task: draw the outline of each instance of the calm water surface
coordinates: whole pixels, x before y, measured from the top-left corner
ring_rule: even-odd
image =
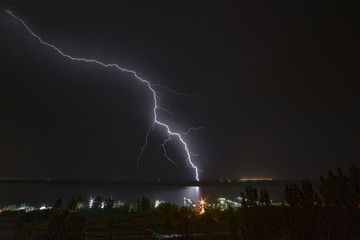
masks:
[[[57,198],[63,198],[63,205],[73,197],[82,196],[84,198],[94,197],[98,195],[106,197],[111,197],[116,201],[121,200],[125,200],[129,203],[133,203],[145,196],[153,203],[157,200],[174,203],[180,206],[184,205],[184,197],[194,200],[197,205],[200,198],[206,198],[208,203],[216,203],[218,197],[225,197],[229,199],[233,199],[239,196],[241,191],[244,191],[245,187],[250,183],[242,183],[237,185],[227,186],[171,186],[143,185],[135,185],[105,184],[57,184],[35,183],[0,183],[0,208],[12,204],[20,204],[25,203],[37,207],[43,204],[51,205]],[[254,182],[250,184],[259,190],[265,187],[269,191],[271,199],[276,202],[284,200],[284,193],[286,182],[283,181],[260,182]]]

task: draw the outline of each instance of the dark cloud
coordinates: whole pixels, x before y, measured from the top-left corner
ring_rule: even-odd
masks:
[[[169,144],[169,153],[180,166],[176,167],[163,157],[160,146],[164,135],[157,127],[151,134],[151,143],[142,156],[140,167],[136,168],[136,158],[144,141],[144,136],[151,122],[151,94],[130,75],[88,64],[71,62],[40,44],[17,22],[3,11],[8,8],[27,22],[32,29],[48,41],[74,56],[92,57],[138,71],[139,75],[154,83],[162,84],[181,92],[197,94],[203,97],[184,97],[173,95],[165,89],[160,89],[164,94],[161,98],[162,107],[172,111],[174,115],[161,114],[177,131],[185,131],[191,126],[207,126],[206,130],[191,133],[186,138],[192,151],[201,155],[194,160],[202,170],[202,178],[237,178],[243,176],[265,176],[277,178],[296,178],[315,177],[339,165],[345,167],[352,162],[359,163],[359,99],[357,84],[358,77],[359,34],[356,8],[347,4],[291,3],[274,3],[264,2],[236,4],[147,2],[107,4],[74,3],[66,5],[63,1],[31,2],[14,1],[2,5],[0,26],[1,36],[0,141],[1,177],[64,177],[174,179],[194,179],[193,171],[186,166],[184,155],[176,141]]]

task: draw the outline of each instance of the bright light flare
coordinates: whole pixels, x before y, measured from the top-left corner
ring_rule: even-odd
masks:
[[[38,209],[41,210],[46,210],[47,208],[45,204],[43,205]]]
[[[92,208],[93,207],[94,199],[95,198],[90,197],[89,202],[89,208]]]
[[[166,202],[162,200],[156,200],[155,202],[155,206],[153,207],[157,208],[162,204]]]

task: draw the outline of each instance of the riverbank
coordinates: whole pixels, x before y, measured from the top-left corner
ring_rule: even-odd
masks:
[[[190,198],[182,198],[183,203],[188,206],[180,207],[174,204],[156,201],[155,204],[145,197],[133,204],[114,205],[112,198],[106,198],[99,196],[85,200],[81,198],[72,198],[64,207],[60,198],[49,209],[26,211],[26,209],[7,210],[0,213],[0,236],[8,240],[49,240],[64,240],[72,239],[81,240],[144,239],[269,239],[277,240],[294,239],[360,239],[360,169],[355,166],[351,166],[347,174],[343,173],[339,167],[336,174],[331,172],[326,176],[321,176],[319,185],[315,190],[310,180],[301,181],[300,185],[294,184],[286,185],[284,195],[286,202],[275,204],[270,200],[269,192],[264,188],[259,191],[251,186],[246,186],[235,201],[225,198],[218,198],[218,204],[209,204],[207,199],[200,198],[199,187],[188,187],[194,191],[196,199],[200,199],[199,204],[194,203]]]
[[[161,205],[157,208],[135,211],[128,208],[108,209],[69,210],[63,209],[26,212],[22,211],[0,213],[0,240],[19,240],[32,239],[36,240],[59,239],[94,240],[125,239],[265,239],[358,239],[360,231],[360,208],[351,208],[320,206],[298,207],[284,206],[243,206],[235,209],[229,208],[223,211],[219,208],[206,208],[202,215],[193,208],[176,206],[168,203]]]

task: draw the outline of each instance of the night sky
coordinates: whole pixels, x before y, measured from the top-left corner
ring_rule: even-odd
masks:
[[[201,170],[200,179],[255,177],[268,177],[286,179],[317,178],[338,166],[346,169],[351,163],[360,164],[359,63],[359,7],[346,3],[314,2],[302,3],[250,1],[234,4],[191,1],[119,1],[115,4],[67,3],[59,1],[6,1],[0,5],[0,59],[1,65],[0,86],[0,177],[61,178],[194,180],[194,170],[186,166],[184,150],[176,139],[168,144],[168,154],[179,166],[175,166],[164,158],[160,145],[166,136],[161,127],[156,127],[149,137],[150,141],[137,168],[136,159],[144,142],[144,137],[152,120],[152,97],[145,85],[141,85],[132,75],[90,64],[70,61],[49,48],[42,45],[18,22],[5,12],[6,8],[25,21],[34,32],[72,56],[91,58],[137,71],[140,76],[155,84],[161,84],[179,92],[194,94],[194,96],[177,96],[163,88],[157,88],[162,94],[160,100],[161,106],[171,111],[173,116],[165,112],[158,113],[175,131],[184,132],[190,127],[206,126],[206,129],[191,133],[185,137],[191,151],[200,155],[193,160]]]

